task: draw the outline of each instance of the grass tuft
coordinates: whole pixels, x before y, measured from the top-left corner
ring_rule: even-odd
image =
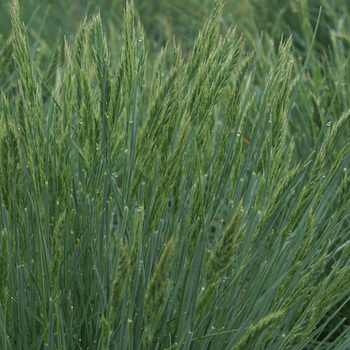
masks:
[[[4,20],[12,28],[9,34],[0,23],[0,202],[0,349],[20,349],[248,349],[322,349],[343,350],[349,348],[349,255],[350,199],[349,195],[350,129],[348,34],[350,9],[345,1],[324,4],[321,12],[317,0],[294,1],[249,0],[234,5],[220,1],[120,1],[90,3],[89,8],[79,0],[73,0],[71,9],[60,0],[50,7],[35,7],[37,0],[12,0]]]

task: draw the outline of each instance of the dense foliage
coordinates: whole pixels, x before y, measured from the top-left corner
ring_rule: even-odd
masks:
[[[346,315],[349,311],[350,289],[350,198],[349,194],[350,130],[349,18],[350,10],[346,1],[321,1],[325,9],[319,10],[317,1],[246,1],[232,9],[232,4],[206,0],[196,8],[197,0],[112,2],[110,14],[105,0],[99,3],[103,15],[105,10],[107,41],[100,14],[83,19],[83,2],[73,1],[73,8],[59,0],[41,16],[35,0],[24,2],[22,11],[27,27],[21,22],[19,1],[10,3],[11,32],[3,26],[0,44],[0,234],[0,349],[341,349],[350,349],[350,332]]]

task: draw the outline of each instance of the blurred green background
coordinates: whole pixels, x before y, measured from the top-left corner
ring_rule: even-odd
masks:
[[[349,23],[350,1],[344,0],[227,0],[225,6],[224,15],[222,19],[223,31],[230,26],[236,26],[238,31],[245,34],[247,41],[251,47],[256,47],[262,32],[275,43],[279,41],[282,35],[287,36],[293,33],[293,38],[296,49],[304,52],[310,43],[320,7],[324,8],[316,43],[316,47],[319,52],[327,51],[332,44],[332,33],[349,33]],[[124,11],[125,0],[102,0],[94,1],[72,0],[28,0],[20,1],[22,18],[28,27],[30,35],[38,39],[42,39],[51,47],[55,41],[57,35],[69,37],[74,34],[77,26],[85,16],[100,12],[108,35],[112,39],[119,35]],[[184,49],[190,48],[196,35],[213,8],[214,0],[135,0],[134,4],[138,18],[144,27],[150,48],[159,49],[167,42],[172,41],[173,36],[182,43]],[[9,1],[3,0],[0,5],[1,20],[0,25],[0,31],[5,38],[9,35],[11,28],[9,14]]]

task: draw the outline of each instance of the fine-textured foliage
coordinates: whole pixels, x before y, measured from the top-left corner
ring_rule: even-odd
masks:
[[[11,7],[12,32],[7,40],[0,41],[1,106],[0,129],[0,349],[13,349],[347,349],[350,345],[350,330],[343,314],[349,309],[350,291],[350,199],[349,192],[350,132],[349,76],[348,41],[336,12],[332,16],[340,31],[329,33],[324,42],[317,37],[317,30],[326,30],[321,14],[314,20],[308,16],[307,1],[300,1],[300,25],[308,40],[302,43],[298,37],[282,38],[278,45],[263,37],[257,42],[253,28],[246,44],[240,29],[222,29],[223,4],[215,0],[213,11],[194,40],[191,51],[175,40],[165,45],[157,57],[146,49],[144,29],[136,22],[134,3],[126,2],[120,51],[110,50],[99,14],[82,22],[73,40],[56,41],[50,53],[43,42],[32,43],[21,20],[18,0],[13,0]],[[282,11],[272,34],[287,25]],[[259,8],[258,1],[246,2]]]

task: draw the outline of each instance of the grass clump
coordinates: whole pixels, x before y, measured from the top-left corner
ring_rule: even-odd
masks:
[[[14,0],[11,5],[12,34],[0,43],[0,72],[8,78],[1,77],[0,156],[0,229],[1,233],[0,314],[1,349],[303,349],[346,349],[349,344],[349,327],[344,315],[348,309],[350,276],[349,257],[349,220],[350,208],[348,167],[350,161],[349,104],[344,97],[349,66],[340,22],[332,45],[320,56],[321,44],[316,29],[325,25],[320,14],[314,22],[309,18],[307,7],[300,9],[303,27],[308,35],[305,49],[294,37],[282,38],[276,48],[267,36],[256,42],[252,33],[247,44],[236,28],[222,29],[223,7],[221,1],[215,1],[212,13],[195,39],[191,51],[175,40],[167,44],[157,56],[147,50],[147,34],[135,19],[137,13],[132,2],[126,2],[120,51],[110,49],[99,14],[82,21],[74,39],[58,40],[49,54],[45,42],[32,43],[20,18],[19,2]],[[332,89],[321,88],[320,81],[328,81]],[[38,54],[35,45],[47,52]],[[295,53],[304,54],[296,60]]]

